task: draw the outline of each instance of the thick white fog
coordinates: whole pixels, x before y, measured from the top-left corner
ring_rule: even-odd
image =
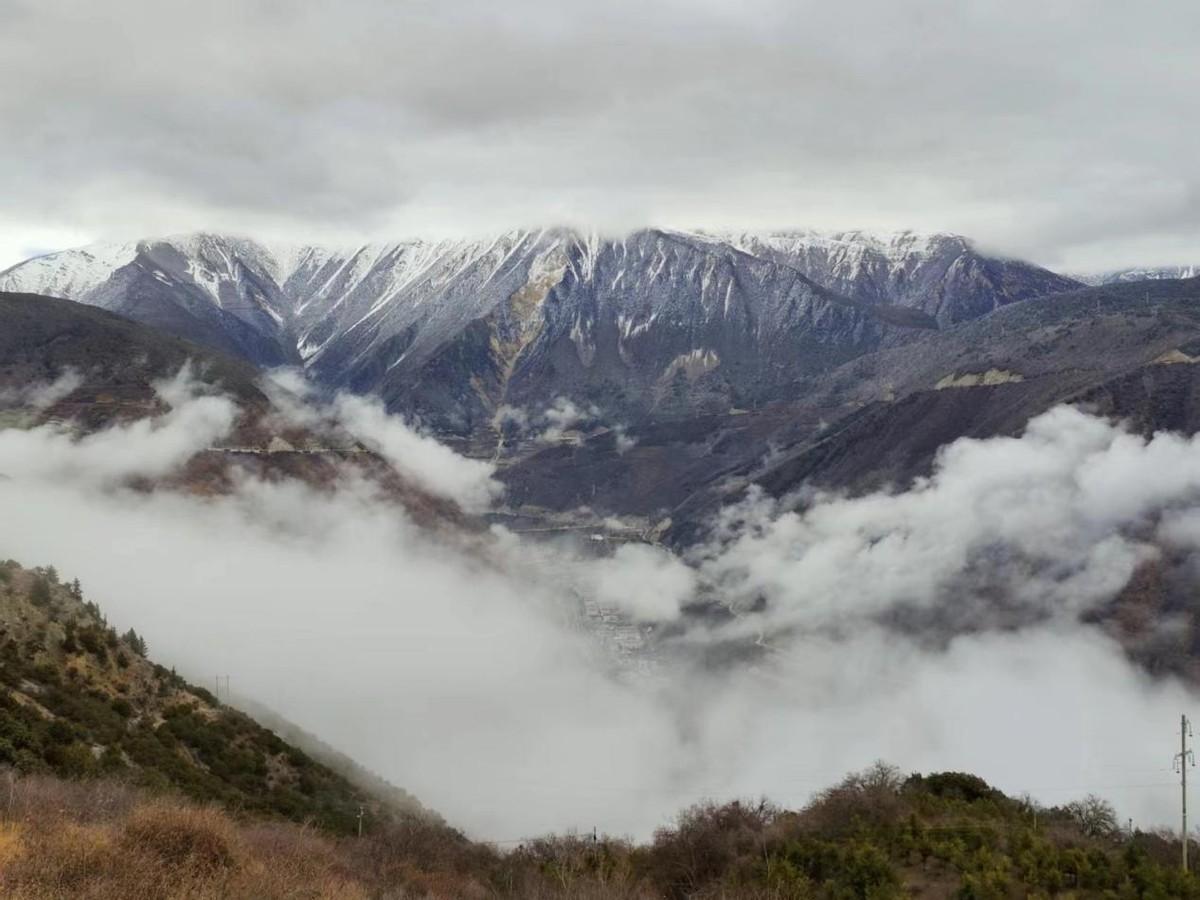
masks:
[[[853,499],[808,496],[800,509],[755,495],[723,512],[716,538],[679,559],[653,546],[628,546],[601,560],[568,545],[531,545],[500,529],[459,536],[424,532],[370,484],[348,474],[336,492],[246,478],[225,497],[123,488],[130,475],[160,476],[226,434],[236,414],[229,400],[200,394],[185,374],[160,389],[169,414],[80,439],[61,427],[0,430],[0,555],[76,577],[117,627],[145,634],[152,657],[203,684],[228,673],[234,691],[264,702],[374,769],[477,837],[499,841],[572,827],[642,835],[700,797],[759,796],[796,805],[846,772],[883,758],[909,770],[953,769],[976,772],[1006,790],[1056,804],[1095,790],[1143,825],[1173,822],[1175,797],[1170,766],[1178,717],[1196,698],[1176,680],[1146,677],[1097,627],[1079,624],[1079,614],[1107,601],[1159,546],[1186,554],[1200,546],[1200,443],[1168,434],[1146,441],[1069,408],[1036,419],[1022,438],[958,442],[943,453],[933,477],[904,492]],[[461,458],[365,401],[344,397],[319,407],[277,399],[292,420],[336,421],[383,454],[405,477],[472,510],[502,501],[490,465]],[[578,617],[581,596],[620,608],[643,629],[660,622],[678,633],[650,673],[620,666]],[[695,596],[717,598],[737,614],[720,626],[680,611]],[[902,613],[925,616],[942,639],[909,636],[892,621]],[[759,651],[742,662],[712,662],[732,641]],[[991,613],[987,598],[1008,597],[1003,617]]]

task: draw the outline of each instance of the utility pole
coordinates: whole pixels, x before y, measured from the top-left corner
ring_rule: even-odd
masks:
[[[357,834],[360,839],[362,836],[363,822],[364,814],[364,806],[360,804],[359,807],[357,817]]]
[[[1187,780],[1186,773],[1189,765],[1195,766],[1194,754],[1188,748],[1188,738],[1192,735],[1190,723],[1186,715],[1181,715],[1181,751],[1173,758],[1181,775],[1181,828],[1182,846],[1181,857],[1183,871],[1188,872],[1188,837],[1187,814]]]

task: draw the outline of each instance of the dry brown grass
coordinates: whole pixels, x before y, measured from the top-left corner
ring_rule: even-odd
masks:
[[[32,775],[19,777],[7,769],[0,778],[0,821],[49,823],[66,820],[84,824],[106,822],[128,814],[139,801],[142,796],[136,789],[119,781],[69,781],[48,776]]]
[[[201,875],[213,875],[233,869],[238,862],[234,844],[238,841],[234,824],[225,814],[214,808],[199,808],[174,804],[163,799],[135,809],[124,823],[121,836],[122,848],[132,853],[143,853],[151,856],[164,868],[182,869]]]
[[[121,785],[67,783],[41,777],[14,781],[0,805],[5,821],[0,822],[0,895],[18,900],[59,900],[66,897],[96,900],[217,900],[221,898],[312,898],[316,900],[363,900],[374,895],[339,866],[336,842],[295,825],[241,824],[220,810],[167,799],[142,797]]]
[[[494,895],[483,885],[493,856],[449,829],[421,822],[359,839],[338,838],[311,828],[284,822],[239,819],[214,806],[200,806],[181,799],[152,796],[117,782],[69,782],[47,777],[9,778],[7,773],[0,780],[0,896],[20,900],[274,900],[479,900]]]

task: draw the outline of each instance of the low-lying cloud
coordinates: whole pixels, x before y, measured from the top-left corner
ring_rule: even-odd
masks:
[[[336,490],[244,477],[224,496],[126,489],[127,479],[163,476],[232,425],[228,401],[199,393],[182,377],[159,388],[171,410],[155,420],[79,437],[57,427],[0,431],[0,554],[77,576],[115,624],[147,635],[152,656],[204,683],[216,674],[361,760],[480,838],[503,840],[569,827],[643,833],[700,796],[764,795],[794,805],[847,770],[884,757],[908,769],[971,769],[1005,788],[1057,803],[1096,789],[1144,825],[1171,821],[1171,729],[1194,695],[1174,678],[1149,679],[1102,630],[1079,622],[1118,591],[1136,566],[1167,547],[1187,555],[1200,546],[1200,444],[1171,434],[1143,440],[1099,419],[1061,408],[1033,422],[1024,438],[958,442],[943,453],[934,476],[906,493],[859,498],[809,497],[800,509],[754,497],[723,514],[714,539],[682,560],[657,547],[630,545],[599,555],[569,544],[529,543],[502,529],[433,536],[349,470]],[[402,474],[423,486],[486,502],[491,469],[454,455],[374,408],[300,398],[291,420],[310,402],[315,424],[336,410],[342,427],[362,426]],[[897,612],[936,613],[946,632],[935,645],[895,624]]]
[[[35,411],[42,411],[49,408],[78,388],[83,382],[83,377],[76,369],[68,368],[52,381],[46,382],[35,382],[24,385],[0,389],[0,408],[9,406],[16,407],[27,407]]]
[[[408,424],[402,417],[388,414],[378,399],[339,392],[328,404],[321,402],[310,384],[296,370],[282,369],[268,375],[266,388],[284,423],[306,428],[319,427],[329,430],[343,430],[384,458],[403,476],[436,496],[454,501],[467,512],[482,512],[502,493],[502,486],[494,477],[494,465],[464,457]]]
[[[1156,557],[1164,544],[1179,544],[1182,532],[1159,527],[1200,504],[1200,444],[1195,440],[1164,432],[1147,440],[1065,405],[1032,420],[1022,437],[957,441],[942,450],[933,475],[904,492],[855,498],[817,497],[796,511],[757,492],[721,513],[713,542],[694,553],[699,566],[727,602],[747,610],[739,621],[746,628],[808,628],[869,618],[895,610],[938,610],[977,622],[994,615],[997,597],[1010,609],[1073,619],[1113,597],[1140,564]]]

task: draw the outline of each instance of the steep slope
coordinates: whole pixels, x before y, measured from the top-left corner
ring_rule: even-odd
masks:
[[[508,407],[535,416],[562,395],[598,409],[609,423],[719,413],[776,399],[785,386],[864,353],[910,340],[923,330],[975,317],[1010,302],[1074,287],[1076,283],[1023,263],[988,258],[957,237],[787,234],[724,237],[644,229],[617,240],[561,229],[510,232],[483,240],[406,241],[349,248],[271,247],[249,240],[202,234],[51,254],[0,272],[0,288],[49,291],[101,306],[261,364],[301,363],[325,385],[379,393],[393,410],[414,414],[443,433],[473,438],[481,452],[494,443],[493,422]]]
[[[396,804],[406,794],[391,794],[391,807],[215,697],[147,659],[144,643],[133,631],[119,637],[95,605],[84,600],[78,584],[61,585],[52,569],[27,570],[8,560],[0,565],[0,761],[24,772],[49,772],[73,778],[120,774],[146,786],[175,789],[197,800],[215,800],[226,806],[301,821],[312,819],[336,831],[354,830],[360,805],[370,808],[374,821],[421,811],[416,801]]]
[[[881,344],[892,330],[915,330],[932,325],[921,317],[905,318],[834,295],[786,267],[688,237],[664,232],[641,232],[621,242],[588,242],[568,233],[517,234],[462,270],[435,304],[404,303],[382,308],[351,329],[313,365],[327,380],[340,371],[354,389],[379,391],[393,407],[412,411],[441,430],[466,434],[489,426],[501,406],[537,413],[561,395],[598,407],[611,422],[646,416],[682,416],[754,402],[803,372],[822,370]],[[459,328],[444,329],[439,320],[457,316]]]

